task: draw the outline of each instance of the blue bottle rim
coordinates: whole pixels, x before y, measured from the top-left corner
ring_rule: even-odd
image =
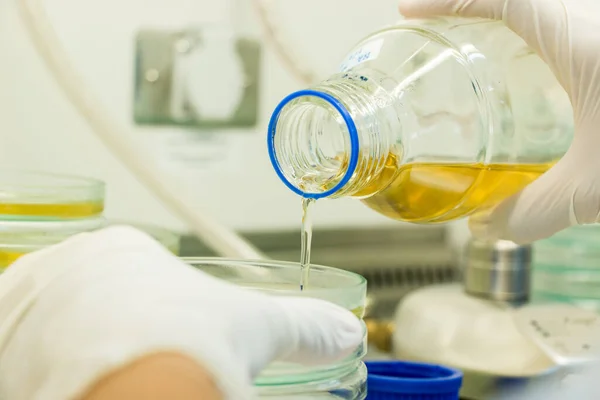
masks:
[[[453,396],[452,398],[457,398],[462,384],[463,374],[461,371],[440,365],[433,364],[399,361],[367,361],[368,378],[367,382],[369,391],[381,393],[386,393],[418,395],[430,395],[435,394]]]
[[[270,161],[280,180],[291,190],[302,197],[316,199],[329,197],[345,186],[351,178],[357,168],[359,153],[359,139],[357,129],[350,113],[344,105],[337,99],[333,96],[327,93],[310,89],[306,89],[292,93],[283,99],[276,107],[270,119],[268,127],[267,144]],[[326,191],[319,193],[311,193],[302,191],[286,178],[277,159],[274,142],[278,120],[282,110],[287,104],[297,98],[307,96],[311,96],[319,98],[327,102],[339,112],[343,119],[347,127],[350,140],[350,158],[347,170],[341,180],[332,188]]]

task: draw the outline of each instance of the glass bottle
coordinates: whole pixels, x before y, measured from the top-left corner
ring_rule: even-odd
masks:
[[[279,177],[295,193],[308,198],[356,197],[376,211],[394,219],[418,223],[435,223],[458,219],[494,205],[525,187],[551,167],[568,150],[573,134],[572,108],[568,96],[548,67],[519,37],[501,22],[478,19],[441,18],[425,20],[406,20],[370,35],[353,48],[342,64],[338,73],[313,87],[290,94],[278,104],[269,123],[268,144],[271,161]]]

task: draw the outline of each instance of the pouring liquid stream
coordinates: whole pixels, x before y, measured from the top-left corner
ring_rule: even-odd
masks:
[[[301,240],[301,258],[300,263],[301,267],[300,288],[301,291],[305,289],[308,284],[310,269],[311,242],[312,240],[312,222],[310,212],[311,207],[315,200],[308,198],[302,198],[302,217]]]

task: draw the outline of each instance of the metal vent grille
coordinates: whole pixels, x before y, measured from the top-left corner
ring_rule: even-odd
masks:
[[[434,265],[430,266],[403,266],[393,269],[379,269],[356,271],[365,277],[369,281],[369,290],[374,290],[390,288],[408,288],[447,282],[456,280],[457,276],[455,267],[451,265],[441,266],[443,265]]]
[[[429,285],[447,283],[458,281],[459,275],[456,268],[452,263],[428,264],[399,265],[395,268],[387,269],[368,269],[355,271],[367,278],[368,284],[368,292],[372,302],[368,310],[369,317],[380,318],[386,319],[391,317],[394,313],[398,303],[403,297],[411,291]]]

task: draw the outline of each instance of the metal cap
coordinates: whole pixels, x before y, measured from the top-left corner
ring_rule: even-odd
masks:
[[[531,245],[518,245],[512,242],[500,240],[492,242],[473,239],[467,244],[463,262],[463,277],[465,291],[471,295],[491,300],[510,302],[528,302],[530,293],[530,287]]]

